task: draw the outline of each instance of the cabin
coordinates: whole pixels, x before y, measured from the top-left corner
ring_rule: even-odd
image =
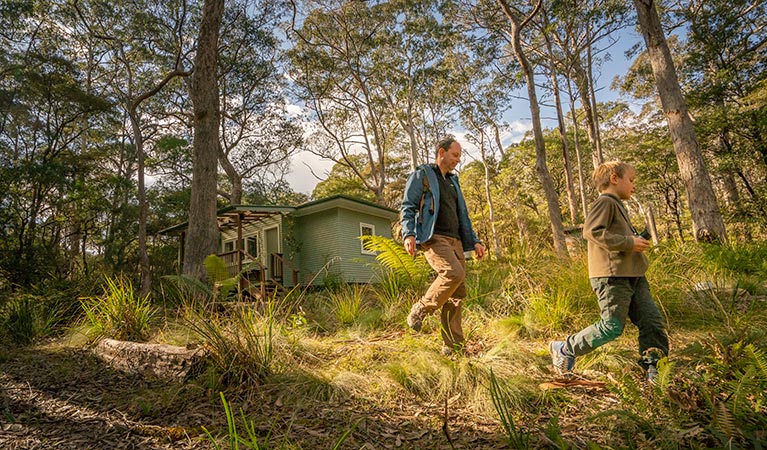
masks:
[[[368,283],[374,280],[375,253],[364,249],[360,236],[375,235],[392,238],[392,224],[398,217],[399,211],[343,195],[337,195],[295,206],[231,205],[217,211],[219,232],[219,255],[226,264],[230,275],[242,274],[242,287],[261,295],[277,286],[284,287],[321,285],[330,277],[339,282],[356,283]],[[179,268],[184,258],[183,254],[188,222],[159,231],[165,235],[176,235],[180,236],[179,255]]]

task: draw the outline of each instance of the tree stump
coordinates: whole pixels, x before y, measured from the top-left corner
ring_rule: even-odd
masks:
[[[94,349],[95,354],[111,367],[122,372],[163,379],[174,380],[183,380],[189,375],[193,368],[201,365],[205,361],[206,352],[204,348],[194,345],[190,345],[185,347],[160,344],[141,343],[108,339],[102,339]]]

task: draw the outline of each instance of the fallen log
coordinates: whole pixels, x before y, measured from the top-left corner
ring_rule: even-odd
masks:
[[[162,344],[141,343],[128,341],[120,341],[112,339],[102,339],[94,349],[94,353],[112,368],[126,373],[171,380],[183,380],[187,378],[195,367],[199,367],[205,360],[206,353],[205,348],[191,344],[185,347]]]

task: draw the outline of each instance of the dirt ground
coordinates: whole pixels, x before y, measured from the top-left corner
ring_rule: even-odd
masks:
[[[0,351],[0,449],[211,449],[215,447],[203,430],[203,426],[219,436],[226,433],[226,421],[218,393],[206,389],[204,381],[194,380],[185,383],[151,380],[114,371],[86,349],[50,345]],[[308,400],[304,402],[283,402],[279,384],[229,392],[227,396],[236,411],[242,410],[261,436],[271,435],[271,448],[330,449],[347,430],[353,430],[340,449],[507,449],[497,423],[464,414],[458,410],[449,410],[446,430],[444,405],[426,404],[410,397],[384,410],[348,400],[333,404]],[[222,448],[230,448],[226,440],[218,440]]]

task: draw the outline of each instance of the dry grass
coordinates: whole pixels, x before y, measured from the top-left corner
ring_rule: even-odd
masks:
[[[377,301],[373,289],[362,296],[352,288],[334,299],[320,290],[291,299],[289,313],[239,322],[245,328],[272,323],[273,352],[268,371],[256,375],[254,384],[230,371],[230,384],[205,373],[188,384],[198,386],[210,405],[219,406],[218,391],[224,389],[234,411],[241,409],[263,437],[268,435],[272,448],[331,449],[340,436],[354,427],[343,448],[450,449],[448,435],[457,448],[509,448],[509,428],[504,428],[491,394],[491,371],[495,378],[516,437],[531,448],[710,448],[732,442],[744,449],[766,440],[764,429],[766,376],[759,372],[767,336],[767,314],[757,294],[731,307],[726,298],[692,294],[693,283],[705,279],[695,251],[680,249],[657,257],[649,279],[670,323],[671,358],[658,388],[643,385],[643,374],[636,362],[636,328],[630,325],[618,340],[578,360],[575,368],[583,385],[564,389],[540,388],[554,378],[546,346],[550,339],[574,332],[598,316],[596,302],[588,288],[583,261],[558,263],[545,254],[527,268],[514,266],[471,267],[474,281],[490,292],[466,302],[463,324],[468,338],[467,355],[442,356],[437,317],[428,318],[421,333],[414,333],[403,323],[413,292],[403,291],[398,302],[387,289],[387,298]],[[165,388],[124,399],[125,406],[110,406],[153,416],[179,406],[181,390]],[[199,338],[176,325],[173,314],[165,314],[167,322],[155,338],[179,344]],[[221,411],[203,421],[208,429],[226,433]],[[234,321],[211,317],[208,323],[239,335]],[[716,285],[732,286],[736,279],[715,278]],[[351,314],[343,321],[338,311],[352,303]],[[728,402],[732,397],[739,401],[736,410]],[[674,273],[678,264],[686,272]],[[246,363],[241,370],[254,370]],[[240,370],[233,362],[229,370]]]

